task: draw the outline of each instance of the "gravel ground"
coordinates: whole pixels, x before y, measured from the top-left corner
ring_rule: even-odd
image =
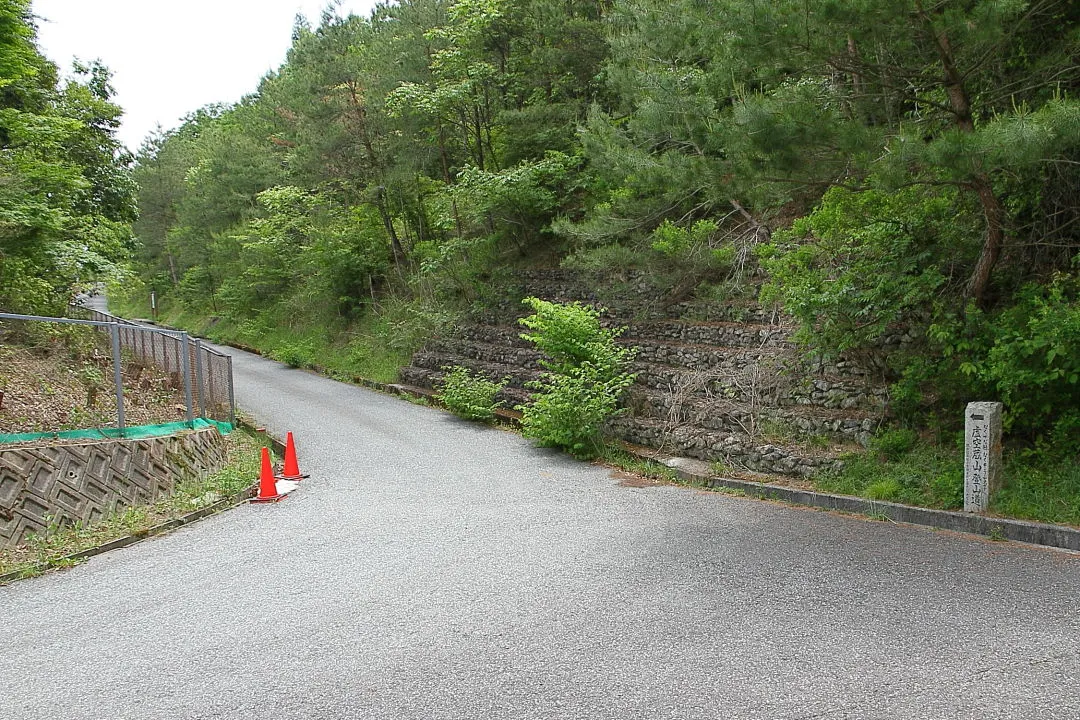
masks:
[[[668,486],[630,487],[618,473],[539,449],[512,433],[461,422],[448,414],[235,352],[239,404],[276,433],[294,430],[302,469],[312,474],[291,497],[276,505],[244,506],[169,535],[98,557],[75,569],[0,588],[0,717],[22,719],[281,718],[537,718],[684,719],[749,718],[1080,718],[1080,556]]]

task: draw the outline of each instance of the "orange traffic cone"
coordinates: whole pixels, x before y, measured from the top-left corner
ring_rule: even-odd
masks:
[[[277,477],[281,479],[296,481],[309,477],[309,474],[301,474],[298,466],[295,447],[293,438],[293,434],[291,431],[287,433],[284,461],[283,473]]]
[[[250,500],[254,503],[263,503],[276,502],[284,498],[285,494],[279,494],[277,490],[268,448],[262,447],[261,464],[260,483],[258,496]]]

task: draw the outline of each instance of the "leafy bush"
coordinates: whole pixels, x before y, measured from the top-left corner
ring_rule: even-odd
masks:
[[[523,435],[535,439],[543,446],[563,449],[578,457],[595,457],[603,448],[601,432],[604,423],[618,412],[619,399],[624,390],[633,383],[635,375],[621,373],[605,380],[600,377],[595,366],[587,364],[571,369],[565,373],[544,373],[540,380],[530,383],[528,387],[537,391],[531,404],[517,408],[522,412]]]
[[[598,378],[606,378],[618,372],[632,357],[632,351],[617,346],[615,339],[622,333],[623,329],[606,329],[601,327],[599,319],[602,311],[580,303],[560,304],[529,297],[521,302],[533,309],[534,314],[520,320],[520,324],[534,332],[521,334],[522,338],[535,344],[538,349],[548,357],[540,362],[547,369],[556,373],[565,373],[586,363],[592,363]]]
[[[598,321],[602,311],[577,303],[557,304],[530,297],[522,302],[534,310],[534,314],[521,320],[521,324],[534,332],[522,334],[523,338],[532,342],[548,357],[540,362],[548,371],[528,386],[536,392],[531,403],[517,408],[522,412],[523,433],[544,446],[561,448],[579,457],[595,456],[603,447],[601,432],[604,423],[618,412],[619,398],[636,377],[626,370],[636,352],[615,343],[622,329],[603,329]]]
[[[497,383],[477,375],[472,375],[468,369],[460,366],[444,368],[447,372],[436,398],[454,414],[466,419],[489,422],[494,419],[495,411],[502,403],[494,399],[497,394],[509,381],[505,378]]]
[[[315,364],[315,350],[312,342],[289,342],[280,345],[270,352],[270,357],[291,367],[298,368],[310,367]]]
[[[1028,284],[1018,290],[1009,305],[995,312],[984,312],[970,303],[961,315],[940,314],[929,328],[927,336],[943,360],[935,365],[926,361],[928,372],[943,393],[959,388],[967,397],[955,397],[955,406],[972,398],[999,399],[1005,404],[1005,428],[1014,435],[1037,441],[1069,442],[1072,409],[1080,406],[1080,280],[1074,275],[1057,274],[1048,285]]]
[[[653,231],[651,249],[671,259],[679,260],[685,263],[696,264],[717,269],[728,269],[735,259],[736,249],[732,246],[712,247],[711,238],[719,231],[719,226],[711,220],[699,220],[689,228],[682,227],[666,219]]]
[[[1006,420],[1010,425],[1027,430],[1047,427],[1053,423],[1062,409],[1080,407],[1080,284],[1075,277],[1057,276],[1049,286],[1028,286],[1021,292],[1017,303],[998,319],[996,337],[983,365],[972,370],[995,387],[1008,410]]]
[[[796,221],[790,230],[774,232],[772,243],[760,246],[758,253],[771,278],[762,291],[763,302],[780,302],[800,323],[799,338],[831,356],[876,342],[895,323],[922,316],[952,272],[949,265],[966,244],[965,228],[956,223],[956,193],[910,188],[895,192],[877,191],[853,192],[840,187],[829,190],[813,213]]]

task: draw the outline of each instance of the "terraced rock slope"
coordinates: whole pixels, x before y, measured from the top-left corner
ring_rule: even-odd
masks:
[[[666,307],[645,282],[635,284],[631,278],[623,298],[609,304],[607,323],[627,328],[619,341],[639,349],[633,369],[638,379],[624,400],[630,411],[610,422],[611,435],[630,442],[751,471],[805,476],[835,465],[843,454],[864,445],[887,412],[888,395],[879,373],[848,361],[825,363],[808,358],[792,341],[792,326],[781,315],[753,304],[689,308],[684,305]],[[402,382],[427,389],[437,389],[448,367],[461,365],[495,380],[510,378],[501,398],[509,408],[527,401],[526,383],[540,374],[540,354],[519,336],[523,330],[515,321],[528,313],[524,306],[510,302],[446,336],[431,340],[401,372]],[[516,295],[563,301],[597,302],[595,279],[565,270],[535,270],[520,273]],[[676,316],[690,312],[708,320],[685,320]]]

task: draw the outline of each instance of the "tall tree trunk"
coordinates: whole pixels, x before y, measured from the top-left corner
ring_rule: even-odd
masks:
[[[1003,248],[1005,239],[1004,226],[1005,212],[994,192],[989,179],[985,174],[979,174],[971,184],[979,199],[982,207],[986,225],[986,236],[974,269],[968,280],[966,290],[967,294],[975,300],[977,304],[983,305],[985,292],[989,284],[991,274]]]
[[[485,154],[482,123],[480,113],[480,105],[474,102],[472,110],[472,121],[476,144],[476,153],[478,168],[480,170],[485,170]]]
[[[386,204],[386,198],[385,187],[379,186],[377,190],[377,200],[376,204],[382,220],[391,242],[391,247],[395,265],[400,270],[404,266],[406,259],[406,255],[402,246]]]
[[[976,193],[982,209],[986,226],[984,242],[974,268],[966,284],[966,294],[982,306],[992,272],[1004,246],[1005,238],[1004,228],[1005,212],[993,189],[989,175],[981,170],[980,160],[976,157],[973,164],[976,168],[975,174],[966,186]],[[966,133],[975,132],[970,100],[962,75],[957,67],[948,36],[934,27],[932,20],[923,7],[921,0],[917,0],[916,5],[920,18],[935,44],[944,73],[945,87],[957,128]]]
[[[858,69],[861,64],[861,60],[857,44],[852,36],[848,34],[847,41],[847,47],[849,58],[853,68],[851,74],[853,94],[858,98],[862,95],[863,85],[862,76]]]
[[[351,105],[360,136],[360,140],[370,167],[373,171],[379,167],[378,161],[368,129],[366,106],[364,104],[354,82],[348,82],[347,86],[349,93]]]
[[[438,126],[439,150],[444,182],[448,189],[451,182],[449,170],[449,164],[446,150],[445,139],[445,133],[443,124],[440,121]],[[458,236],[460,239],[463,235],[463,229],[459,211],[457,206],[456,199],[452,199],[451,204]]]
[[[416,197],[417,209],[417,230],[418,242],[423,242],[425,239],[425,229],[426,213],[424,205],[424,200],[422,186],[419,180],[419,173],[417,179],[417,193]]]
[[[500,168],[496,156],[492,138],[492,120],[493,114],[491,108],[491,101],[489,89],[485,86],[484,91],[483,121],[484,131],[488,152],[488,156],[489,166],[497,172]]]
[[[174,288],[179,288],[179,282],[175,260],[173,253],[167,248],[166,251],[170,275]]]

